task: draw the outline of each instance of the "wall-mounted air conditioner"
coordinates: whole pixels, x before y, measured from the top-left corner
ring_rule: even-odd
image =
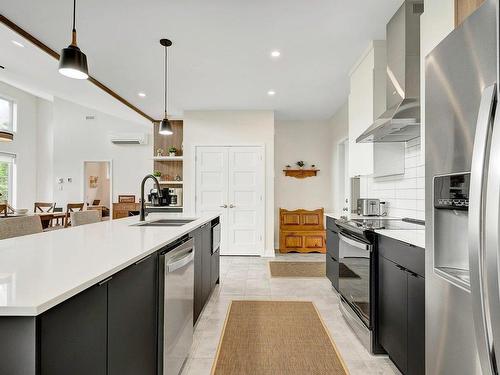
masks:
[[[148,142],[148,135],[143,133],[123,133],[121,134],[110,134],[110,139],[111,143],[119,145],[146,145]]]

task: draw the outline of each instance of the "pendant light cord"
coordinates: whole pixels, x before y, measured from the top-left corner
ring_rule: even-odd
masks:
[[[73,0],[74,4],[73,5],[73,20],[72,37],[72,41],[71,45],[76,46],[77,46],[76,33],[76,0]]]
[[[167,91],[168,87],[167,82],[167,78],[168,72],[167,74],[168,55],[168,48],[169,47],[165,46],[165,65],[164,86],[164,104],[165,114],[165,118],[167,118]]]

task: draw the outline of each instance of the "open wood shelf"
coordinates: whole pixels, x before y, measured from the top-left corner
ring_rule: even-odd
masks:
[[[165,180],[161,181],[160,179],[159,183],[163,185],[182,185],[183,183],[183,181],[177,181]]]
[[[152,158],[154,159],[152,160],[156,161],[183,161],[183,156],[156,156]]]
[[[304,178],[316,176],[319,171],[319,169],[285,169],[282,171],[286,174],[284,175],[287,176],[302,179]]]

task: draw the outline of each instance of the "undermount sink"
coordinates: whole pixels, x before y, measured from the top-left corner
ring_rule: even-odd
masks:
[[[195,221],[195,219],[158,219],[160,220],[148,221],[140,222],[132,225],[135,226],[149,226],[162,227],[160,226],[169,227],[175,227],[184,225],[189,223]]]

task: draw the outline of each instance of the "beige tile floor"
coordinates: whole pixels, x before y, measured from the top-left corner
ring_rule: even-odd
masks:
[[[193,346],[189,357],[181,375],[206,375],[210,374],[220,336],[230,301],[247,299],[258,300],[305,300],[314,302],[317,307],[352,375],[391,374],[401,374],[388,358],[383,356],[372,356],[365,350],[343,319],[338,308],[338,298],[332,288],[330,281],[325,278],[292,278],[270,278],[268,264],[269,258],[247,257],[221,257],[221,285],[217,286],[202,314],[195,329]],[[320,261],[324,260],[324,255],[318,254],[290,254],[278,256],[273,260],[289,260]]]

